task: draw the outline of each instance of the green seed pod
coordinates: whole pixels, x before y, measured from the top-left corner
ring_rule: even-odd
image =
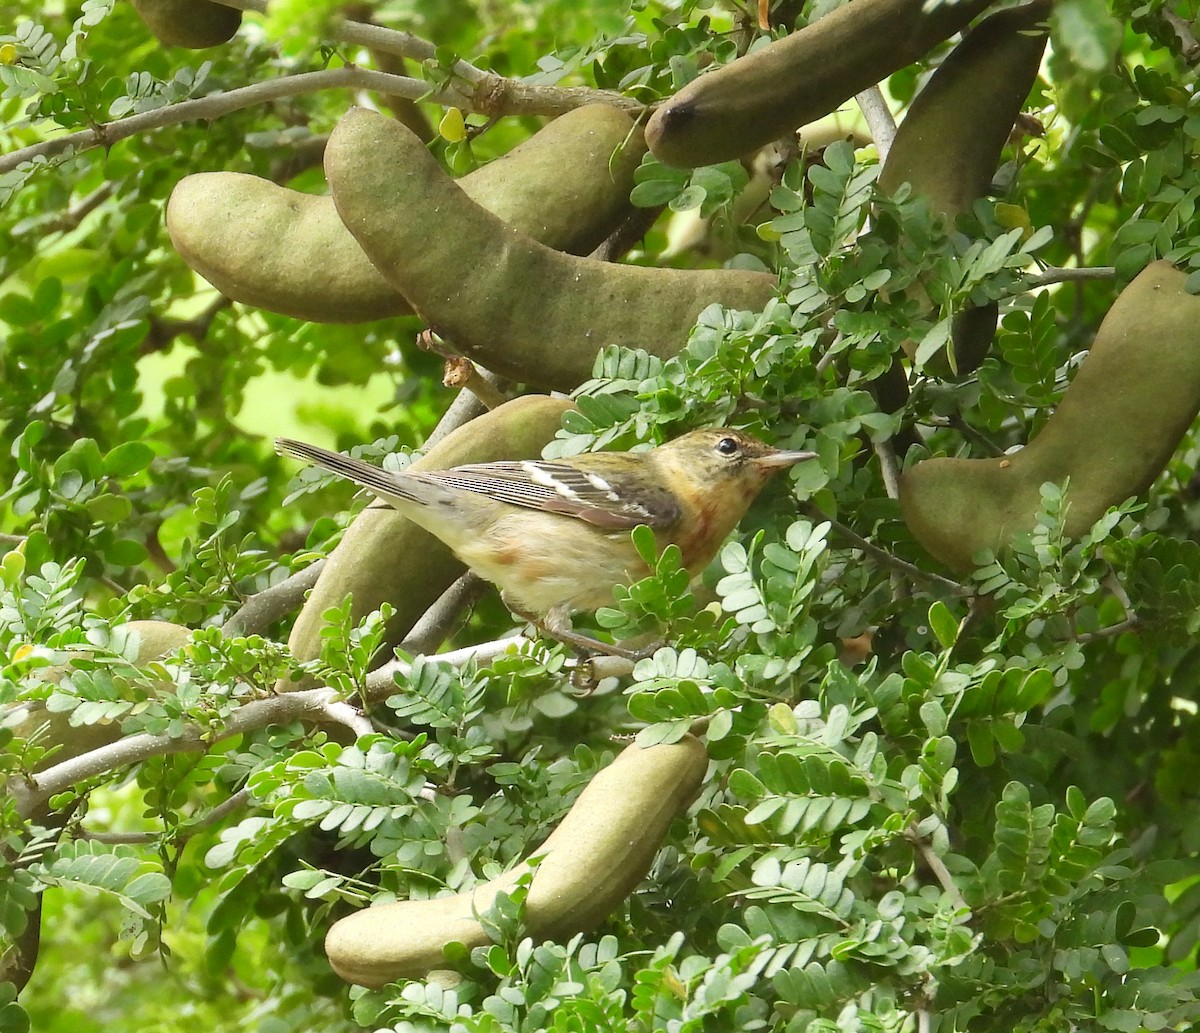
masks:
[[[644,878],[673,820],[688,806],[698,793],[708,766],[707,752],[700,742],[689,735],[677,743],[642,748],[633,743],[590,781],[566,816],[534,854],[543,857],[533,876],[526,900],[526,921],[532,937],[564,940],[603,921]],[[347,981],[375,988],[400,979],[419,979],[444,965],[444,946],[457,941],[470,949],[490,942],[475,914],[489,909],[499,892],[512,892],[519,878],[531,869],[525,861],[502,875],[470,891],[448,897],[371,906],[334,923],[326,937],[325,950],[334,970]]]
[[[241,11],[205,0],[132,0],[133,6],[152,34],[163,44],[193,49],[204,49],[225,43],[235,35],[241,23]]]
[[[1030,530],[1041,507],[1040,488],[1043,483],[1069,480],[1064,531],[1072,537],[1085,533],[1109,508],[1145,490],[1161,472],[1200,410],[1200,298],[1185,291],[1186,274],[1164,261],[1152,263],[1124,289],[1104,319],[1087,356],[1051,418],[1029,445],[1012,455],[987,459],[935,458],[914,464],[900,479],[900,501],[904,520],[918,542],[933,556],[955,570],[971,571],[976,552],[1003,548],[1015,533]]]
[[[897,131],[879,178],[880,187],[889,194],[908,181],[916,194],[926,197],[933,212],[950,220],[971,208],[975,200],[987,193],[1005,143],[1037,77],[1047,38],[1050,0],[1039,0],[990,15],[971,30],[938,68],[914,100]]]
[[[972,29],[937,69],[911,105],[896,134],[879,177],[880,188],[890,194],[908,182],[915,194],[927,198],[931,211],[951,223],[987,193],[1007,139],[1037,77],[1048,34],[1045,22],[1051,7],[1050,0],[1039,0],[989,16]],[[976,370],[990,348],[996,330],[997,306],[993,303],[958,314],[951,335],[958,374]],[[943,362],[934,372],[949,373],[949,364]]]
[[[416,312],[454,347],[491,370],[529,384],[569,391],[589,376],[598,350],[611,344],[640,347],[666,358],[683,347],[699,313],[714,301],[732,308],[759,310],[774,294],[776,279],[770,274],[729,270],[680,270],[622,265],[562,254],[528,238],[474,202],[450,180],[417,138],[403,126],[371,112],[356,108],[343,117],[331,136],[325,157],[326,173],[340,217],[379,270],[409,301]],[[396,166],[407,172],[402,178],[388,173]]]
[[[696,78],[658,108],[647,125],[646,136],[651,151],[660,161],[677,166],[692,167],[735,159],[785,136],[804,124],[827,115],[851,97],[915,61],[940,42],[961,29],[993,0],[966,0],[925,11],[925,0],[857,0],[838,8],[804,28]]]
[[[174,246],[187,263],[226,296],[239,302],[313,322],[349,323],[412,314],[403,296],[378,272],[341,221],[330,197],[301,193],[249,174],[213,171],[187,176],[176,185],[167,205],[166,222]],[[588,254],[615,229],[628,210],[634,172],[645,150],[643,137],[629,116],[610,105],[581,106],[557,118],[506,155],[463,177],[457,184],[482,207],[548,247],[577,254]],[[384,179],[403,179],[407,170],[376,155],[363,158]],[[374,216],[390,224],[388,209],[377,203]],[[404,210],[396,218],[411,219],[412,213]],[[438,233],[422,223],[422,233]]]
[[[352,615],[356,621],[388,601],[396,610],[388,628],[387,641],[398,644],[416,621],[465,569],[447,547],[390,507],[382,504],[362,509],[330,556],[294,625],[288,643],[292,655],[303,662],[319,655],[324,611],[352,596]],[[560,426],[562,413],[574,406],[569,400],[531,394],[514,399],[456,429],[412,464],[414,469],[444,469],[463,464],[538,457]],[[281,680],[276,691],[290,691],[304,686]]]

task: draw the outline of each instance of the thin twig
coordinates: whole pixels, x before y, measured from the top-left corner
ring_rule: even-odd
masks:
[[[74,838],[78,840],[86,840],[109,845],[147,845],[157,842],[160,837],[159,832],[92,832],[85,830],[80,830]]]
[[[468,392],[459,392],[451,403],[434,429],[426,439],[424,450],[428,451],[455,430],[486,412],[486,408],[476,396]],[[486,372],[482,375],[493,376]]]
[[[1116,276],[1115,267],[1111,266],[1099,267],[1068,268],[1060,267],[1047,267],[1037,274],[1032,274],[1026,277],[1024,285],[1028,288],[1040,287],[1062,282],[1090,281],[1095,280],[1114,280]]]
[[[1200,45],[1197,41],[1192,31],[1191,24],[1165,5],[1158,10],[1160,15],[1176,35],[1180,45],[1180,55],[1188,65],[1195,65],[1200,59]]]
[[[905,833],[905,838],[916,847],[925,863],[933,873],[942,889],[950,898],[957,909],[970,911],[970,909],[954,882],[952,875],[924,837],[920,835],[915,826],[910,826]]]
[[[880,165],[885,161],[896,133],[896,123],[878,85],[876,85],[856,95],[855,99],[862,113],[870,131],[878,154]]]
[[[198,343],[203,342],[217,315],[232,305],[232,300],[224,296],[219,296],[198,314],[190,319],[163,318],[151,314],[149,331],[140,349],[142,356],[164,350],[176,337],[186,335]]]
[[[246,805],[250,799],[250,792],[243,787],[199,818],[183,824],[174,842],[182,843],[202,829],[218,823],[231,813]],[[111,844],[144,844],[156,842],[161,834],[154,832],[129,833],[109,832],[93,832],[83,828],[76,834],[75,838]]]
[[[78,202],[57,218],[37,227],[37,232],[43,235],[56,232],[65,232],[77,228],[84,218],[115,193],[116,185],[107,181]]]
[[[447,359],[443,380],[444,385],[451,388],[457,388],[471,392],[489,410],[496,409],[509,400],[507,396],[481,375],[480,370],[471,360],[459,355],[456,359]]]
[[[483,375],[484,371],[468,358],[456,352],[451,345],[430,329],[426,328],[417,335],[416,342],[418,346],[442,357],[445,361],[443,385],[450,388],[471,391],[488,410],[495,409],[510,399],[498,388],[495,378],[489,379]]]
[[[332,21],[327,27],[328,37],[333,40],[420,61],[436,60],[436,46],[429,41],[405,31],[394,30],[350,18],[340,18]],[[251,11],[265,16],[269,14],[269,0],[213,0],[216,4],[242,11]],[[475,83],[485,80],[490,74],[465,60],[458,60],[452,67],[453,73],[470,82]]]
[[[250,701],[231,713],[223,725],[189,724],[179,736],[138,733],[64,761],[26,779],[10,778],[8,787],[21,814],[29,814],[52,797],[78,783],[131,765],[155,756],[206,751],[219,741],[275,724],[283,725],[298,720],[310,721],[324,715],[324,706],[339,699],[331,688],[321,687]]]
[[[349,707],[332,688],[322,687],[280,694],[246,703],[228,716],[223,725],[191,723],[178,735],[138,733],[71,758],[26,778],[14,777],[8,780],[7,788],[21,815],[32,814],[52,797],[76,784],[135,764],[155,756],[206,751],[218,742],[272,725],[285,725],[297,720],[309,722],[330,718],[330,705]],[[437,656],[435,661],[456,666],[492,659],[518,644],[531,641],[519,633],[496,641],[481,644]],[[407,661],[395,660],[369,675],[365,692],[368,702],[386,698],[394,687],[394,674],[411,669]]]
[[[320,710],[329,723],[342,725],[354,733],[356,737],[360,737],[372,734],[375,730],[370,720],[352,705],[344,701],[337,701],[324,704]]]
[[[468,571],[450,586],[411,627],[400,646],[404,651],[414,654],[428,654],[436,651],[459,620],[463,611],[477,600],[488,588],[487,582]]]
[[[872,446],[880,463],[881,475],[888,498],[895,500],[899,498],[899,465],[894,451],[889,440],[872,441]]]
[[[937,586],[955,596],[966,597],[973,594],[973,590],[969,587],[937,574],[926,571],[895,556],[870,542],[845,525],[831,517],[812,502],[807,502],[802,505],[813,518],[830,524],[832,529],[864,552],[886,565],[902,572],[915,579],[925,581]]]
[[[1073,636],[1072,640],[1078,643],[1085,643],[1119,635],[1129,631],[1136,631],[1141,625],[1140,620],[1135,616],[1092,632],[1084,632]]]
[[[238,610],[223,623],[221,630],[226,637],[238,637],[260,633],[276,621],[302,604],[306,594],[316,583],[325,561],[320,560],[248,598]]]
[[[332,25],[330,34],[334,39],[373,50],[419,61],[436,60],[436,48],[434,44],[410,33],[360,21],[342,19]],[[483,84],[496,76],[463,59],[458,59],[450,66],[453,74],[474,85]]]
[[[468,104],[468,97],[453,90],[434,90],[422,80],[350,66],[295,74],[161,107],[81,131],[53,138],[12,152],[0,158],[0,172],[11,171],[23,163],[39,157],[51,157],[69,150],[77,151],[99,146],[110,147],[118,141],[149,131],[190,121],[209,121],[233,112],[308,93],[339,88],[364,89],[416,99],[428,99],[457,106]]]
[[[341,88],[371,90],[386,95],[433,102],[491,116],[505,114],[558,115],[587,104],[606,103],[637,115],[646,109],[642,102],[614,91],[586,87],[540,86],[488,72],[460,59],[451,66],[459,84],[439,89],[422,79],[351,66],[300,73],[169,105],[25,147],[0,158],[0,172],[12,171],[26,161],[99,146],[107,147],[133,135],[189,121],[213,119],[243,109],[316,91]],[[411,34],[351,20],[336,22],[330,32],[334,39],[423,61],[436,57],[436,49],[433,43]],[[265,0],[216,0],[226,7],[267,13]]]
[[[1103,581],[1104,585],[1110,590],[1120,603],[1127,619],[1135,616],[1132,602],[1129,595],[1112,566],[1108,563],[1108,569]]]

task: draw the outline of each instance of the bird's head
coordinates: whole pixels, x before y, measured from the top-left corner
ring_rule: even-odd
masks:
[[[687,433],[657,449],[659,456],[690,481],[710,484],[714,490],[720,485],[741,484],[751,491],[756,491],[777,471],[816,457],[817,453],[811,451],[785,450],[774,447],[743,431],[727,428],[705,428]]]

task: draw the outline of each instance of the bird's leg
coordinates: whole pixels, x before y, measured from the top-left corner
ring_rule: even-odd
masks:
[[[656,642],[650,646],[639,649],[632,649],[616,643],[608,643],[566,628],[555,629],[544,623],[534,622],[536,626],[550,636],[581,651],[586,655],[597,653],[622,658],[635,662],[653,655],[662,643]]]
[[[502,598],[510,610],[550,637],[575,648],[585,659],[594,654],[610,655],[636,662],[652,655],[661,644],[657,642],[646,648],[633,649],[614,643],[608,643],[575,631],[571,627],[569,614],[552,612],[543,617],[530,613],[517,605],[502,593]]]

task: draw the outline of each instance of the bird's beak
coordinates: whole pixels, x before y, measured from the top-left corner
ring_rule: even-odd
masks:
[[[768,454],[755,457],[754,461],[756,465],[768,469],[785,468],[817,457],[818,453],[811,451],[800,451],[776,450]]]

